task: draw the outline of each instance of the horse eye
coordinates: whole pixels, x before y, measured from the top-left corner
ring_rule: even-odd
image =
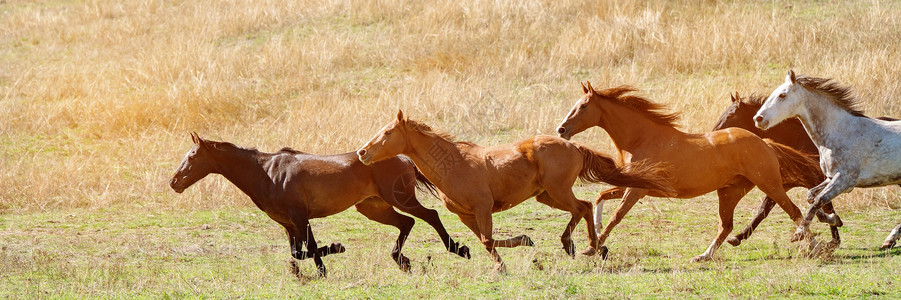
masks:
[[[782,93],[777,97],[781,98],[785,98],[786,96],[786,94],[784,93]]]
[[[391,133],[390,129],[389,131],[385,131],[384,135],[390,135]]]
[[[579,107],[583,109],[587,107],[587,103],[585,103],[581,105],[581,106]]]

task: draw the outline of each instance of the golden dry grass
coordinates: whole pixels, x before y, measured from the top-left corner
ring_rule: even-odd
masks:
[[[888,1],[763,1],[741,2],[662,1],[422,1],[381,0],[363,1],[33,1],[4,0],[0,2],[0,170],[0,209],[25,210],[116,207],[139,209],[162,207],[217,207],[250,204],[246,197],[220,177],[199,182],[195,192],[174,197],[165,183],[191,142],[187,132],[271,151],[286,145],[318,154],[354,151],[400,108],[409,115],[468,140],[486,144],[505,142],[540,133],[550,134],[580,93],[579,81],[591,80],[596,87],[629,84],[641,88],[642,94],[684,112],[683,128],[696,132],[709,130],[732,91],[770,93],[790,67],[803,74],[835,78],[853,87],[869,114],[901,116],[898,105],[901,53],[901,6]],[[894,190],[874,189],[837,201],[838,205],[899,205]],[[611,149],[605,133],[596,129],[577,137],[603,149]]]

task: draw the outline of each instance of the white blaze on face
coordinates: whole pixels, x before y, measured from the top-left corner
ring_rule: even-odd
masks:
[[[382,127],[375,135],[366,145],[368,146],[371,145],[383,134],[387,127],[391,125],[393,123],[389,123]]]
[[[559,124],[558,128],[563,126],[575,113],[580,104],[581,100],[581,98],[578,98],[568,114],[567,115],[563,121]]]

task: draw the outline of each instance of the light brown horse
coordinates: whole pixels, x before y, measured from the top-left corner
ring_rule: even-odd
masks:
[[[595,91],[588,82],[587,88],[583,83],[584,96],[578,100],[557,131],[565,139],[596,125],[606,130],[617,148],[621,162],[661,162],[667,168],[672,186],[676,190],[675,198],[693,198],[715,190],[718,194],[720,227],[719,233],[704,253],[693,258],[692,262],[710,259],[732,230],[734,209],[743,196],[756,186],[773,199],[797,224],[801,219],[800,211],[784,192],[781,172],[805,170],[811,159],[792,149],[770,141],[765,141],[745,129],[731,128],[700,134],[686,133],[677,129],[675,124],[680,114],[662,112],[666,107],[631,94],[635,89],[625,86]],[[667,195],[658,191],[638,188],[626,188],[622,202],[616,210],[604,231],[598,235],[599,245],[603,245],[612,230],[639,199],[647,195],[659,197]],[[596,222],[600,221],[600,205],[596,209]]]
[[[425,124],[404,118],[400,110],[396,119],[384,127],[358,153],[360,161],[369,164],[402,154],[409,156],[426,177],[438,188],[440,198],[448,209],[459,216],[460,220],[475,233],[495,261],[497,271],[504,271],[505,267],[495,247],[533,246],[531,239],[524,235],[505,240],[495,240],[492,236],[492,213],[508,209],[532,197],[549,206],[570,212],[571,218],[560,238],[564,249],[570,257],[575,254],[571,233],[582,217],[586,220],[590,244],[585,254],[592,255],[597,252],[593,224],[590,220],[591,204],[576,198],[571,189],[577,177],[592,182],[607,182],[618,185],[667,190],[658,166],[645,164],[619,168],[613,159],[586,147],[553,136],[537,136],[509,144],[487,147],[483,147],[467,142],[453,142],[449,135],[435,132]]]
[[[434,192],[434,188],[406,157],[391,157],[379,163],[367,166],[359,162],[355,153],[331,155],[314,155],[287,148],[275,153],[266,153],[251,149],[238,147],[233,144],[202,139],[195,133],[191,133],[193,144],[170,181],[170,186],[175,192],[180,193],[210,173],[220,174],[249,196],[253,203],[275,221],[284,227],[288,236],[292,256],[297,259],[313,258],[320,275],[327,275],[321,257],[331,254],[344,252],[345,248],[339,242],[319,248],[313,234],[309,220],[339,213],[353,206],[362,214],[371,220],[398,228],[400,232],[390,255],[402,270],[409,271],[411,262],[400,252],[415,222],[412,218],[398,213],[395,208],[424,220],[436,230],[444,243],[445,249],[462,257],[470,258],[469,249],[453,241],[446,231],[436,211],[423,207],[416,198],[414,188],[417,182]],[[299,270],[292,259],[292,271],[297,275]],[[307,252],[301,247],[305,242]]]

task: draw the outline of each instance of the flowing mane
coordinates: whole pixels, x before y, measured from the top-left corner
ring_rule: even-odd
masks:
[[[850,87],[840,85],[838,82],[828,78],[820,78],[801,75],[796,78],[796,81],[802,86],[810,90],[828,95],[830,100],[837,105],[845,110],[849,113],[856,116],[865,117],[862,110],[858,109],[859,102],[852,94]]]
[[[758,106],[762,106],[765,101],[769,98],[765,95],[763,95],[758,93],[754,93],[744,98],[739,97],[740,101],[745,103],[748,104]]]
[[[465,141],[457,141],[455,136],[451,135],[451,134],[433,129],[429,126],[419,121],[411,119],[406,119],[405,122],[407,126],[411,129],[424,134],[441,138],[451,142],[463,143],[465,144],[474,145],[473,143]]]
[[[680,113],[676,112],[668,113],[665,111],[668,109],[666,105],[655,103],[643,97],[627,94],[638,90],[632,87],[623,85],[618,87],[610,88],[598,91],[594,91],[594,95],[596,95],[614,100],[618,103],[625,106],[640,112],[644,114],[656,123],[667,125],[676,128],[680,126],[676,123],[680,117]]]

